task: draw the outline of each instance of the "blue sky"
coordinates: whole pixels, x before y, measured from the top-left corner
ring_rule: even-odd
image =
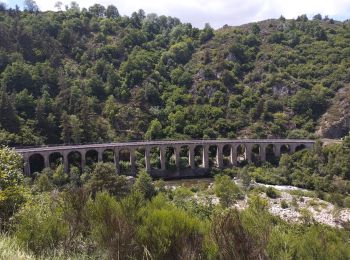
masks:
[[[287,18],[295,18],[301,14],[306,14],[311,18],[314,14],[321,13],[337,20],[344,20],[350,18],[350,0],[213,0],[123,0],[76,0],[81,7],[88,7],[96,3],[98,3],[106,6],[112,4],[116,6],[122,15],[129,15],[134,11],[142,9],[149,13],[154,13],[173,16],[180,18],[182,22],[190,22],[194,25],[201,28],[206,22],[210,23],[213,27],[218,28],[226,24],[231,25],[237,25],[272,18],[278,18],[281,14]],[[55,10],[54,6],[57,0],[36,0],[40,10]],[[22,7],[23,1],[9,0],[0,0],[13,8],[16,4]],[[65,5],[71,1],[59,0]]]

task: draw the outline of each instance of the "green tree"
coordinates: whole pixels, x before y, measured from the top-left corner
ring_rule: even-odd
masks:
[[[119,13],[117,8],[113,5],[109,5],[108,7],[107,5],[106,13],[106,17],[109,18],[115,18],[119,17]]]
[[[214,190],[216,195],[220,200],[220,202],[224,208],[229,207],[233,205],[236,200],[239,196],[240,191],[239,188],[228,175],[216,175],[215,177]]]
[[[92,177],[86,184],[89,190],[94,194],[98,192],[107,191],[111,194],[117,196],[125,196],[129,190],[129,186],[127,180],[125,176],[117,176],[116,171],[114,164],[110,163],[97,163],[92,173]]]
[[[143,171],[142,171],[138,173],[136,180],[133,186],[133,190],[140,193],[147,199],[151,199],[156,193],[156,191],[151,177],[147,172]]]
[[[161,139],[163,135],[162,130],[162,126],[159,120],[155,119],[153,120],[152,120],[150,124],[146,133],[145,134],[145,139],[149,140],[160,139]]]
[[[22,172],[23,164],[23,160],[21,156],[12,149],[6,147],[0,149],[0,190],[4,190],[7,188],[15,186],[21,185],[23,180],[23,170]]]

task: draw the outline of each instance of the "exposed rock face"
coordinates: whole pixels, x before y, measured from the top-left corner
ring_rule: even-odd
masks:
[[[325,114],[324,114],[319,122],[318,126],[318,130],[316,132],[317,135],[324,138],[339,138],[344,136],[348,134],[350,129],[350,86],[340,89],[334,98],[332,104]]]

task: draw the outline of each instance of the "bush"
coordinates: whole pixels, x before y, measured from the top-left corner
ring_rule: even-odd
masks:
[[[19,210],[22,204],[26,201],[27,197],[27,192],[23,187],[19,186],[14,186],[12,187],[8,187],[4,190],[0,190],[0,230],[2,230],[6,228],[5,224],[6,225],[11,217]]]
[[[289,207],[288,202],[287,204],[286,200],[282,200],[281,203],[281,208],[285,209]]]
[[[22,157],[12,149],[8,148],[4,148],[0,149],[0,190],[6,189],[8,187],[21,184],[23,180],[22,166]]]
[[[223,214],[217,214],[212,222],[210,234],[218,249],[219,259],[267,259],[266,252],[266,248],[271,228],[271,217],[267,210],[267,202],[257,197],[253,197],[249,202],[249,206],[247,210],[240,212],[236,209],[231,209],[227,212]]]
[[[343,206],[347,208],[350,208],[350,197],[349,196],[345,198],[343,202]]]
[[[28,246],[36,255],[41,254],[53,249],[57,249],[58,245],[63,241],[68,231],[68,226],[62,219],[62,211],[55,202],[51,196],[43,193],[34,197],[33,199],[27,202],[15,216],[15,235],[21,243]]]
[[[113,163],[97,163],[94,170],[93,170],[91,179],[86,184],[88,188],[94,196],[98,192],[107,191],[112,194],[118,196],[125,196],[129,190],[129,186],[127,180],[125,176],[118,176],[115,171],[115,167]]]
[[[146,199],[151,199],[156,193],[155,187],[152,180],[151,176],[146,172],[145,171],[141,171],[137,176],[135,183],[133,186],[133,190],[140,192]]]
[[[223,175],[216,175],[215,178],[214,189],[216,196],[220,199],[220,203],[221,203],[223,207],[227,207],[232,206],[235,202],[237,198],[239,198],[240,194],[240,190],[239,188],[233,181],[229,176]]]
[[[150,254],[151,258],[156,259],[196,259],[200,258],[202,250],[202,245],[204,237],[200,221],[196,218],[188,214],[184,211],[168,203],[163,196],[158,196],[153,198],[152,202],[148,205],[140,212],[143,216],[141,226],[139,227],[138,234],[139,238],[146,247]]]
[[[130,224],[128,220],[124,215],[118,202],[106,192],[98,193],[97,192],[95,200],[91,199],[88,203],[89,217],[89,221],[91,228],[91,234],[92,240],[97,242],[99,248],[106,249],[111,259],[122,259],[139,258],[140,248],[136,242],[135,236],[136,232],[135,227]]]
[[[279,197],[280,195],[280,193],[275,189],[271,187],[268,187],[266,190],[266,195],[270,198],[274,199]]]

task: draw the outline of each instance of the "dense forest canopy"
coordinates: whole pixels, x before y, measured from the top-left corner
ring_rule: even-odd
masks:
[[[96,4],[87,9],[81,9],[74,3],[64,11],[39,12],[36,6],[27,6],[34,1],[27,1],[26,10],[0,8],[0,143],[10,145],[31,145],[61,143],[79,143],[139,139],[183,138],[290,137],[313,137],[323,114],[328,110],[339,90],[346,91],[350,78],[350,21],[339,22],[319,15],[309,20],[304,14],[295,20],[277,19],[235,27],[225,26],[215,32],[208,23],[202,31],[176,18],[144,13],[142,9],[129,16],[120,16],[117,7]],[[348,129],[340,131],[338,137],[345,135]]]

